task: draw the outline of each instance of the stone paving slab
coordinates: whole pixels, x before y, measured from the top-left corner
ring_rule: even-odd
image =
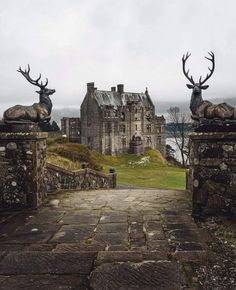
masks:
[[[191,216],[191,206],[189,194],[183,191],[165,190],[131,189],[122,189],[120,190],[99,190],[61,193],[50,197],[48,201],[38,210],[25,210],[21,212],[7,212],[5,218],[3,213],[0,213],[0,285],[1,289],[51,289],[122,290],[156,290],[162,289],[169,290],[182,289],[183,284],[186,290],[189,286],[182,270],[183,263],[198,262],[209,256],[208,242],[212,239],[205,230],[199,228]]]
[[[86,277],[81,276],[69,275],[19,275],[15,276],[5,276],[4,279],[0,279],[0,290],[46,290],[54,290],[58,289],[63,290],[86,290],[88,289],[86,285],[87,281]]]
[[[92,273],[90,281],[90,284],[94,290],[100,290],[133,289],[144,289],[148,290],[153,289],[164,290],[176,290],[181,288],[182,282],[180,271],[178,264],[172,262],[166,261],[152,262],[131,263],[130,262],[124,263],[114,263],[104,264],[96,268]]]
[[[167,253],[166,253],[162,251],[157,252],[157,251],[153,252],[147,251],[136,251],[138,252],[132,251],[100,251],[98,254],[95,264],[96,266],[99,265],[106,263],[111,263],[115,261],[118,262],[136,262],[149,261],[153,261],[168,260]]]
[[[0,275],[25,274],[74,274],[89,275],[92,269],[93,264],[96,254],[92,252],[83,252],[65,253],[41,252],[11,252],[6,255],[0,262]]]

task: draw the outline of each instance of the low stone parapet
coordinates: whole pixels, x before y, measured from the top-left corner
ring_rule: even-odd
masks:
[[[193,215],[197,215],[207,213],[236,213],[236,132],[206,132],[202,133],[194,133],[190,135],[190,161],[189,182],[190,190],[193,195]]]
[[[109,175],[87,168],[82,169],[75,171],[70,171],[49,163],[47,163],[47,175],[46,179],[47,191],[50,192],[62,190],[83,190],[103,188],[116,188],[116,172],[111,170]]]

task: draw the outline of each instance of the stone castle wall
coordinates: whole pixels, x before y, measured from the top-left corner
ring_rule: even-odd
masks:
[[[41,204],[42,200],[46,195],[46,189],[44,181],[45,175],[46,153],[46,143],[47,133],[37,132],[33,132],[29,133],[0,133],[0,209],[6,208],[29,207],[36,207]]]
[[[190,135],[191,144],[190,151],[190,167],[188,179],[188,185],[193,195],[193,214],[221,212],[236,213],[236,132],[211,132],[207,133],[194,133]]]
[[[103,188],[116,188],[116,174],[117,173],[113,172],[108,175],[102,173],[88,168],[83,169],[75,171],[69,171],[57,166],[47,163],[47,178],[46,176],[47,191],[50,192],[62,190],[83,190]]]

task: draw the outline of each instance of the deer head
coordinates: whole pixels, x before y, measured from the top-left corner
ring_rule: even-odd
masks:
[[[19,69],[17,71],[21,73],[30,83],[40,88],[40,90],[35,92],[41,95],[47,95],[47,96],[51,95],[56,92],[55,91],[54,89],[49,89],[45,87],[48,85],[48,81],[47,77],[46,80],[45,84],[43,84],[42,80],[40,84],[39,82],[41,78],[41,73],[39,76],[36,80],[34,80],[30,77],[29,72],[30,74],[30,67],[28,64],[28,69],[24,71],[23,71],[20,66]]]
[[[194,81],[192,76],[189,76],[189,69],[187,72],[185,66],[187,60],[190,56],[191,54],[187,52],[186,55],[183,55],[182,60],[183,68],[183,72],[186,77],[190,82],[192,84],[186,84],[186,86],[190,89],[192,89],[192,95],[191,99],[190,108],[193,114],[195,114],[197,108],[200,104],[203,101],[201,92],[209,87],[208,85],[204,85],[204,84],[212,75],[214,71],[215,67],[215,57],[213,51],[209,52],[208,53],[210,57],[204,57],[207,59],[212,63],[212,68],[208,68],[210,72],[207,75],[204,80],[202,80],[202,76],[200,76],[198,84]]]

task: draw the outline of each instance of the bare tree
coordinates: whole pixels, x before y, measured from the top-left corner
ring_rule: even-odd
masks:
[[[174,143],[179,151],[181,156],[181,162],[183,167],[187,167],[186,166],[188,162],[189,154],[189,140],[188,136],[192,126],[191,125],[191,118],[189,113],[180,111],[179,107],[170,107],[167,112],[168,112],[168,131],[170,138],[172,138]]]

